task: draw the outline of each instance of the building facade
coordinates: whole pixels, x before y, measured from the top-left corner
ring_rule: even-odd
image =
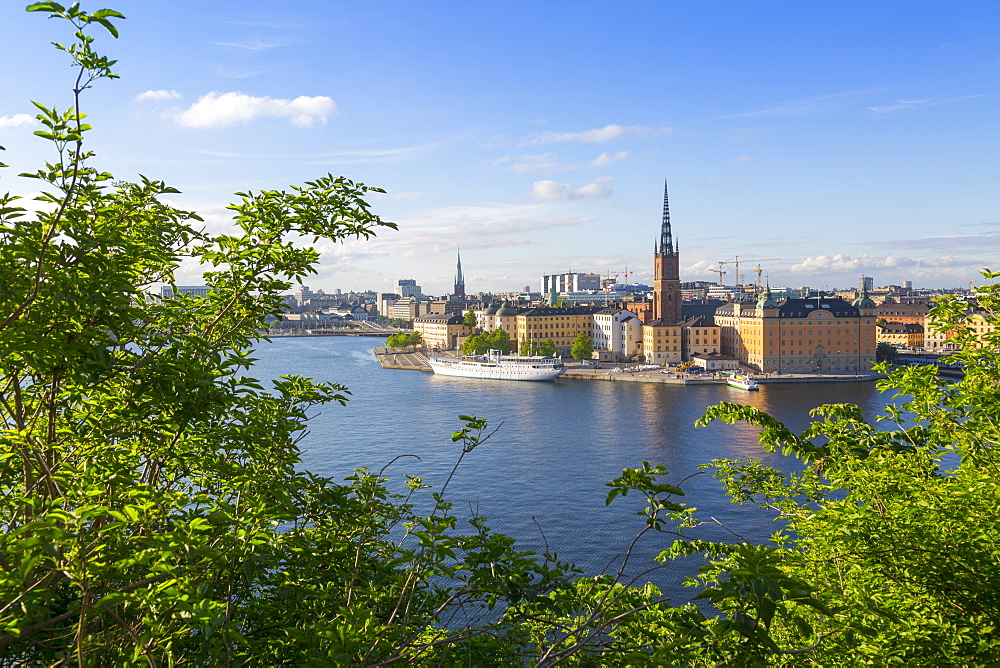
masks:
[[[644,323],[642,329],[642,354],[646,363],[651,364],[677,364],[683,360],[683,348],[682,325],[678,323],[669,323],[663,320],[651,320]]]
[[[464,317],[460,314],[427,314],[414,319],[414,331],[420,333],[427,348],[456,349],[469,336],[473,334],[473,329],[464,323]]]
[[[868,372],[874,362],[876,345],[875,304],[864,294],[852,304],[839,298],[821,297],[806,299],[788,299],[780,303],[774,300],[768,287],[761,295],[756,304],[729,303],[716,310],[715,322],[720,326],[721,354],[736,358],[743,365],[760,372],[788,373],[843,372]]]
[[[721,354],[720,327],[707,318],[703,317],[694,317],[684,321],[681,325],[683,361],[693,360],[696,355],[708,356]]]
[[[599,310],[595,307],[536,307],[523,310],[516,315],[516,344],[519,348],[526,340],[538,344],[551,338],[560,355],[570,356],[573,342],[578,333],[582,332],[592,337],[593,319],[595,312]]]
[[[599,310],[593,314],[593,321],[591,333],[591,339],[595,353],[599,359],[610,361],[625,361],[631,358],[641,350],[642,326],[635,314],[625,309],[610,307]]]
[[[877,323],[877,341],[889,343],[897,347],[914,348],[924,348],[924,329],[922,325],[910,323],[899,323],[891,322]]]

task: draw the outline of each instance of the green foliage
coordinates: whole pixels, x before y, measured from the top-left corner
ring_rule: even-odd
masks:
[[[521,345],[519,352],[520,356],[531,356],[537,354],[536,346],[533,341],[529,340],[524,340]]]
[[[558,349],[554,342],[551,338],[546,338],[538,347],[537,354],[547,357],[555,357],[559,355]]]
[[[420,332],[411,332],[407,333],[399,333],[391,335],[387,338],[386,343],[387,347],[402,348],[412,346],[418,346],[423,344],[423,338]]]
[[[593,351],[593,345],[588,335],[584,332],[579,332],[574,339],[571,349],[571,354],[574,359],[582,360],[583,359],[591,359]]]
[[[479,335],[475,335],[468,337],[462,347],[463,354],[472,354],[481,355],[493,349],[500,350],[502,354],[510,354],[513,349],[513,343],[505,330],[498,328],[489,332],[485,332]]]
[[[898,351],[896,347],[889,343],[884,341],[882,342],[878,342],[876,349],[876,360],[880,362],[885,361],[892,361],[897,357]]]
[[[470,308],[465,312],[464,317],[464,324],[474,329],[477,327],[477,319],[474,311]]]

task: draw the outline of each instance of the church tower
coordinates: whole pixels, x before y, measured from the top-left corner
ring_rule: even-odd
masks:
[[[460,249],[458,252],[457,264],[457,268],[454,285],[453,294],[453,299],[460,300],[464,300],[466,296],[464,279],[462,269],[460,255]]]
[[[665,179],[662,221],[660,238],[654,249],[654,286],[652,310],[652,320],[662,320],[664,324],[679,324],[682,320],[682,310],[679,274],[679,254],[673,240],[669,212],[667,183]]]

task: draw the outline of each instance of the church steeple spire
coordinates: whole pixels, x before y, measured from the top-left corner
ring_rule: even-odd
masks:
[[[673,239],[670,219],[667,184],[665,178],[662,216],[660,236],[654,256],[654,286],[651,318],[669,325],[679,324],[683,319],[681,303],[682,297],[679,278],[679,253]]]
[[[465,297],[465,284],[462,270],[460,254],[460,249],[457,250],[457,267],[454,284],[453,295],[463,298]]]
[[[667,181],[665,177],[664,184],[664,190],[663,207],[660,239],[658,252],[665,255],[674,256],[675,252],[672,236],[669,209]]]

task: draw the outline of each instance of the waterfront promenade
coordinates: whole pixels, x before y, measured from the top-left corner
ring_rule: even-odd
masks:
[[[568,369],[560,378],[567,379],[602,380],[608,381],[654,383],[676,385],[699,385],[726,384],[725,377],[704,374],[699,375],[676,372],[664,373],[662,369],[643,369],[623,364],[606,364],[600,368],[587,367],[575,361],[567,363]],[[775,375],[751,374],[758,384],[780,384],[810,382],[849,382],[870,381],[882,377],[878,374],[839,374],[819,372]],[[428,355],[424,351],[411,349],[397,349],[379,346],[373,352],[383,368],[432,372],[427,360]],[[452,350],[430,353],[435,356],[456,356]]]

